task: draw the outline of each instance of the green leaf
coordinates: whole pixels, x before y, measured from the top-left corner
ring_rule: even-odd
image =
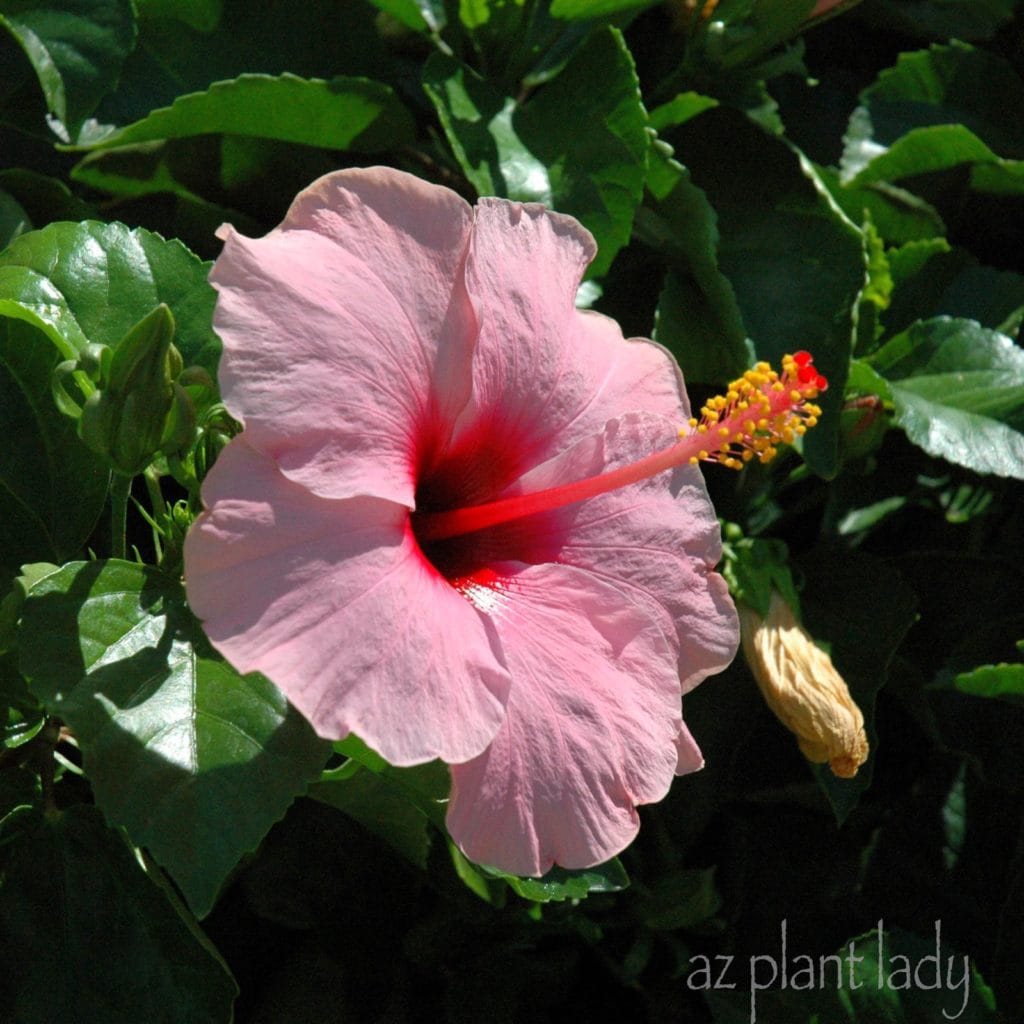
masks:
[[[406,26],[417,31],[437,32],[447,23],[443,0],[370,0],[373,5],[396,19]]]
[[[164,18],[177,20],[200,32],[207,33],[215,29],[220,21],[223,9],[223,0],[135,0],[140,14],[143,18]]]
[[[5,883],[0,893],[0,958],[5,966],[0,1003],[5,1018],[14,1021],[102,1021],[106,1024],[138,1024],[142,1021],[159,1021],[163,1024],[224,1024],[232,1019],[232,1005],[237,988],[223,964],[206,946],[194,923],[183,919],[141,869],[123,839],[106,827],[96,808],[80,805],[38,819],[34,828],[20,833],[7,859]]]
[[[214,652],[187,607],[180,582],[144,565],[113,561],[70,564],[34,584],[24,605],[21,632],[21,667],[34,693],[72,728],[79,741],[98,806],[110,822],[124,826],[136,844],[148,847],[177,883],[196,916],[205,916],[213,906],[220,888],[243,854],[253,849],[323,765],[328,749],[273,685],[259,675],[240,676]]]
[[[995,1024],[999,1020],[990,993],[968,957],[958,953],[942,933],[942,921],[935,921],[933,934],[926,938],[897,928],[873,931],[850,942],[840,950],[843,966],[849,968],[849,984],[836,986],[824,996],[824,1006],[833,1000],[846,1009],[853,1021],[899,1021],[955,1019],[966,1024]]]
[[[824,412],[821,423],[805,438],[804,456],[815,471],[828,478],[838,468],[838,424],[852,344],[852,309],[865,279],[861,233],[845,218],[816,177],[812,166],[784,142],[765,133],[738,112],[721,107],[705,112],[666,133],[678,160],[688,168],[694,184],[704,191],[718,218],[717,266],[732,287],[745,329],[759,357],[778,365],[783,354],[807,348],[831,386],[818,400]]]
[[[524,105],[500,93],[487,81],[453,59],[436,53],[426,63],[423,81],[461,168],[479,194],[541,202],[578,218],[593,234],[600,248],[588,276],[605,274],[619,249],[628,242],[634,214],[641,198],[646,169],[649,136],[632,59],[619,31],[605,27],[592,33],[559,75]],[[595,80],[603,83],[600,90],[593,89]],[[566,123],[574,126],[572,133],[564,130]]]
[[[0,750],[8,750],[22,746],[32,740],[42,729],[45,719],[38,703],[28,690],[26,682],[17,670],[16,661],[13,655],[0,656]],[[7,812],[0,804],[0,818]],[[7,774],[0,771],[0,780]]]
[[[941,317],[915,324],[892,339],[870,359],[873,368],[888,380],[895,407],[895,422],[915,444],[931,454],[978,472],[1024,480],[1024,353],[1009,338],[970,321]]]
[[[658,133],[669,127],[676,127],[705,111],[719,105],[717,100],[693,91],[689,91],[678,95],[672,100],[661,105],[650,112],[649,119],[650,126]]]
[[[569,899],[582,899],[591,894],[621,891],[630,885],[628,875],[617,857],[593,868],[569,870],[556,866],[541,878],[522,878],[488,867],[479,867],[485,876],[502,879],[521,897],[537,903],[560,902]]]
[[[65,359],[75,358],[87,343],[115,346],[131,327],[163,301],[170,307],[178,328],[178,347],[186,365],[200,365],[215,377],[221,344],[212,329],[212,313],[215,295],[206,278],[209,268],[179,242],[166,240],[146,229],[88,221],[80,224],[56,223],[23,236],[0,255],[0,315],[24,320],[46,333]]]
[[[989,39],[996,33],[997,29],[1011,18],[1016,5],[1016,0],[874,0],[871,9],[871,18],[878,27],[908,35],[914,35],[943,41],[953,38],[971,41]]]
[[[141,21],[138,46],[125,65],[119,88],[104,100],[96,116],[105,123],[124,125],[144,119],[157,108],[168,107],[183,94],[206,91],[212,82],[228,80],[250,72],[276,76],[286,72],[308,79],[328,79],[340,72],[350,76],[366,76],[392,82],[411,74],[412,61],[402,58],[378,30],[374,18],[364,3],[333,0],[309,0],[288,6],[286,18],[280,5],[249,0],[220,0],[221,14],[214,27],[192,27],[181,19],[171,22],[163,17],[146,17]],[[204,0],[165,0],[166,6],[201,8]]]
[[[693,184],[689,172],[666,152],[666,144],[659,142],[652,148],[647,200],[636,213],[635,235],[672,260],[657,306],[653,338],[668,348],[678,360],[687,382],[721,383],[736,378],[754,361],[732,286],[719,268],[717,253],[719,238],[716,215],[702,189]]]
[[[616,14],[626,11],[637,11],[643,8],[654,6],[659,0],[553,0],[551,7],[551,16],[568,20],[599,18]]]
[[[115,88],[124,62],[134,47],[136,34],[134,12],[130,0],[63,0],[59,3],[36,0],[7,0],[0,16],[0,24],[13,36],[32,64],[45,98],[54,130],[67,142],[77,138],[84,122],[105,95]]]
[[[76,556],[95,526],[106,499],[109,474],[104,461],[85,447],[76,434],[75,423],[58,410],[51,395],[51,376],[62,356],[42,333],[21,320],[0,318],[0,435],[8,440],[0,447],[0,562],[12,566],[43,559],[59,562]]]
[[[92,206],[71,193],[66,184],[61,180],[23,168],[0,169],[0,186],[16,199],[29,218],[29,227],[40,227],[57,220],[82,220],[96,217],[96,211]]]
[[[1002,180],[1002,188],[1020,192],[1024,180],[1015,181],[1024,149],[1013,127],[1024,115],[1024,83],[1006,60],[956,41],[948,45],[901,55],[895,67],[881,72],[876,83],[861,93],[861,104],[851,117],[842,164],[842,179],[859,185],[879,181],[892,181],[967,164],[993,164],[1006,169],[1010,177]]]
[[[896,245],[945,235],[946,228],[939,213],[924,200],[910,192],[883,182],[862,186],[841,183],[839,172],[833,168],[817,166],[816,170],[819,178],[836,202],[853,222],[861,225],[868,216],[879,233],[889,244]]]
[[[76,149],[106,149],[159,140],[185,138],[220,133],[272,139],[338,150],[373,152],[399,147],[413,140],[414,128],[410,114],[389,86],[369,79],[339,76],[330,80],[306,79],[288,73],[275,77],[263,74],[245,74],[233,80],[213,83],[208,90],[179,97],[170,107],[155,110],[140,121],[81,142]]]
[[[26,212],[17,199],[8,192],[0,187],[0,250],[4,249],[13,240],[31,229],[31,223]]]
[[[346,777],[336,777],[314,783],[309,788],[307,795],[340,810],[375,834],[413,864],[422,869],[426,867],[430,841],[428,817],[409,798],[395,782],[386,776],[361,769]]]
[[[693,928],[714,916],[722,906],[722,900],[715,886],[716,868],[680,869],[658,878],[649,890],[638,892],[636,900],[637,910],[646,926],[657,931],[669,931],[684,928]]]
[[[1013,704],[1024,705],[1024,663],[1000,663],[981,666],[969,672],[958,674],[953,681],[953,686],[959,691],[973,696],[1000,699]]]

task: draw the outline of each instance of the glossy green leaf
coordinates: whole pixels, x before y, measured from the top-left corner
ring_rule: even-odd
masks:
[[[978,190],[1002,194],[1019,194],[1024,191],[1024,162],[1002,159],[967,128],[958,124],[911,129],[880,154],[873,139],[872,126],[862,112],[855,115],[847,136],[847,148],[844,155],[844,172],[850,176],[844,179],[856,185],[899,181],[926,173],[946,170],[963,165],[974,165],[971,182]]]
[[[559,902],[571,899],[582,899],[593,893],[619,892],[629,886],[629,878],[618,857],[604,863],[587,869],[567,870],[556,866],[541,878],[524,878],[515,876],[483,866],[481,870],[486,876],[503,879],[521,897],[538,903]]]
[[[210,912],[221,886],[243,854],[252,850],[321,768],[328,750],[274,686],[259,675],[240,676],[214,652],[186,605],[181,582],[143,565],[115,561],[71,564],[33,585],[24,606],[21,631],[21,669],[49,710],[69,723],[79,740],[98,805],[110,822],[124,826],[136,844],[148,847],[178,885],[198,917]]]
[[[598,277],[606,272],[619,249],[629,240],[634,214],[641,197],[646,170],[649,137],[632,60],[620,33],[613,29],[600,29],[591,34],[560,74],[525,104],[520,104],[453,59],[435,53],[426,63],[423,84],[435,107],[460,166],[479,194],[542,202],[579,219],[594,235],[600,250],[588,274]],[[603,82],[600,90],[593,89],[595,79]],[[566,123],[574,126],[572,133],[564,130]]]
[[[659,0],[552,0],[551,9],[552,16],[569,20],[598,18],[630,11],[637,11],[644,8],[654,6]]]
[[[347,779],[356,775],[354,769],[361,767],[381,776],[428,820],[441,831],[445,831],[445,812],[451,784],[447,766],[443,762],[435,761],[411,767],[393,767],[355,735],[351,734],[343,740],[333,743],[333,749],[351,759],[344,765],[321,775],[321,782]]]
[[[106,1024],[139,1024],[142,1020],[172,1024],[227,1024],[232,1018],[232,1005],[237,988],[221,961],[204,946],[204,941],[146,876],[121,837],[106,827],[97,809],[80,804],[58,813],[37,817],[34,828],[21,830],[7,857],[5,884],[0,892],[0,960],[6,965],[0,987],[0,1009],[10,1021],[102,1021]]]
[[[1024,480],[1024,353],[1008,338],[970,321],[941,317],[914,325],[891,340],[871,358],[872,367],[888,381],[895,407],[895,421],[915,444],[934,455],[979,472]]]
[[[65,359],[74,358],[87,343],[115,346],[128,330],[162,301],[170,307],[178,328],[178,345],[186,365],[199,365],[215,376],[221,345],[211,326],[214,292],[206,279],[209,268],[177,241],[168,241],[145,229],[89,221],[78,224],[59,222],[21,237],[0,256],[0,316],[22,319],[45,332]]]
[[[58,411],[51,394],[51,375],[62,356],[41,332],[22,320],[0,318],[0,436],[18,441],[0,445],[0,564],[13,568],[25,562],[48,560],[59,562],[76,556],[95,526],[106,499],[109,472],[103,460],[87,449],[77,436],[74,422]]]
[[[953,686],[959,691],[973,696],[995,698],[1019,705],[1024,705],[1024,663],[1001,663],[981,666],[969,672],[958,674],[953,681]]]
[[[169,106],[184,94],[205,92],[211,84],[254,73],[276,76],[286,72],[307,79],[331,79],[334,75],[366,76],[394,83],[409,63],[397,57],[394,47],[379,33],[372,11],[362,2],[339,3],[335,0],[306,0],[285,9],[274,3],[254,3],[250,0],[220,0],[220,15],[214,27],[195,27],[182,20],[169,21],[166,17],[143,18],[138,45],[124,67],[119,88],[104,100],[96,114],[101,123],[122,126],[146,119],[152,111]],[[166,6],[201,8],[205,0],[160,0]],[[302,120],[301,113],[295,110],[296,120]]]
[[[815,5],[816,0],[790,0],[786,3],[761,3],[742,0],[742,2],[723,3],[713,9],[713,16],[703,20],[701,25],[705,57],[712,65],[730,69],[753,65],[799,32]],[[767,68],[756,68],[766,78]]]
[[[446,24],[446,14],[443,0],[370,0],[374,6],[395,18],[406,26],[417,31],[428,30],[435,33]]]
[[[367,79],[339,76],[330,80],[306,79],[287,73],[277,77],[261,74],[246,74],[232,80],[214,83],[207,91],[179,97],[170,107],[159,109],[133,124],[92,138],[78,148],[108,148],[158,140],[224,133],[265,138],[339,150],[377,152],[410,143],[415,130],[409,113],[389,85]],[[296,110],[302,110],[302,117],[295,117]]]
[[[721,107],[707,111],[666,133],[677,159],[689,170],[694,184],[704,192],[718,219],[717,267],[732,287],[747,336],[752,340],[757,357],[778,364],[784,353],[807,348],[831,385],[819,400],[824,412],[822,422],[805,438],[804,455],[814,470],[827,477],[835,474],[838,464],[838,423],[852,343],[852,309],[865,279],[861,234],[838,209],[806,160],[780,140],[765,133],[739,113]]]
[[[860,185],[880,181],[892,181],[964,165],[993,165],[1007,169],[1001,188],[1019,191],[1024,188],[1024,180],[1016,180],[1024,147],[1013,126],[1024,114],[1024,83],[1006,60],[957,42],[902,55],[894,68],[881,72],[876,83],[861,93],[861,104],[851,117],[842,164],[842,180]]]
[[[694,184],[688,171],[664,152],[662,142],[653,148],[647,183],[648,197],[636,214],[635,236],[667,256],[671,262],[658,303],[652,337],[673,352],[688,382],[720,383],[737,377],[754,362],[733,288],[719,267],[717,251],[719,240],[716,214],[702,189]]]
[[[323,778],[309,787],[307,796],[337,808],[375,834],[418,868],[425,868],[430,841],[428,817],[409,798],[400,786],[386,776],[362,768],[352,775]]]
[[[866,186],[842,185],[838,171],[832,168],[818,166],[816,170],[820,181],[829,191],[832,197],[854,223],[862,224],[868,216],[872,223],[884,240],[892,246],[946,235],[946,227],[939,213],[924,200],[910,192],[884,182]]]
[[[135,44],[135,17],[131,0],[65,0],[59,3],[36,0],[6,0],[0,13],[0,23],[17,41],[31,63],[41,86],[55,131],[68,142],[76,138],[83,123],[104,96],[116,86],[122,66]]]
[[[706,110],[711,109],[719,105],[717,100],[693,91],[683,93],[650,111],[649,119],[650,125],[654,130],[659,132],[682,124]]]

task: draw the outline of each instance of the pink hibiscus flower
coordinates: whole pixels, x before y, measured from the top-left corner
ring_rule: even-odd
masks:
[[[206,510],[189,533],[185,550],[188,597],[214,645],[240,670],[265,672],[324,737],[339,739],[353,731],[395,766],[441,758],[453,767],[448,829],[470,859],[521,875],[541,875],[555,863],[576,869],[606,860],[628,844],[638,829],[637,805],[663,798],[674,774],[700,768],[702,758],[681,717],[681,694],[729,663],[739,642],[736,615],[722,579],[712,570],[720,557],[720,532],[699,471],[681,456],[678,427],[690,416],[681,378],[669,354],[650,341],[625,341],[613,320],[573,308],[576,289],[596,246],[578,222],[535,205],[483,198],[474,209],[452,192],[391,169],[376,168],[328,174],[297,196],[280,228],[255,241],[224,228],[225,247],[210,276],[219,293],[214,323],[225,345],[219,375],[224,401],[245,429],[225,450],[203,485]],[[763,438],[743,455],[766,454]]]

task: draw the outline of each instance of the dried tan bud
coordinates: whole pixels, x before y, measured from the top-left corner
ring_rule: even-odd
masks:
[[[766,619],[741,602],[739,606],[743,652],[767,704],[783,724],[797,736],[801,752],[813,763],[828,763],[833,773],[840,778],[852,778],[867,758],[869,750],[862,713],[851,697],[847,684],[836,670],[829,655],[815,645],[812,638],[797,622],[790,606],[777,592],[773,591]]]

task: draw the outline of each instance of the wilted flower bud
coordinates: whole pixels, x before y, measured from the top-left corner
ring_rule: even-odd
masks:
[[[743,603],[738,604],[743,651],[766,702],[782,723],[797,736],[801,751],[812,763],[829,763],[833,773],[840,778],[852,778],[867,758],[869,750],[862,713],[851,697],[847,684],[836,670],[829,655],[816,646],[812,638],[798,623],[790,606],[778,592],[773,592],[765,618]]]

